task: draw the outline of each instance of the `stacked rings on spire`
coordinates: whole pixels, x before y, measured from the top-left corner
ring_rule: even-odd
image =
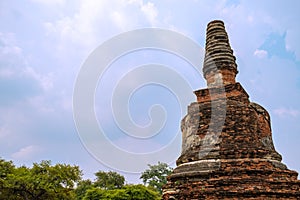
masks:
[[[225,27],[223,22],[219,20],[215,20],[211,22],[210,22],[207,27],[206,39],[205,56],[203,68],[204,77],[208,72],[215,71],[219,70],[226,69],[233,71],[234,71],[236,75],[238,73],[237,68],[236,59],[230,46],[227,33],[226,32]]]

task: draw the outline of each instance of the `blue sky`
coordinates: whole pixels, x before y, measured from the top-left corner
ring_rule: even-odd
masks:
[[[194,0],[187,1],[173,0],[156,1],[130,0],[109,0],[93,1],[77,0],[73,1],[63,0],[30,0],[26,1],[0,1],[0,152],[0,156],[19,165],[48,160],[79,165],[87,178],[93,178],[93,173],[99,170],[114,170],[119,167],[103,165],[82,144],[73,119],[72,99],[75,81],[83,63],[94,49],[113,36],[139,28],[154,27],[177,31],[189,37],[201,46],[205,45],[205,32],[207,23],[214,19],[220,19],[224,21],[234,53],[237,58],[239,73],[236,78],[244,87],[250,96],[250,100],[258,103],[266,108],[271,116],[273,138],[277,151],[282,154],[284,163],[290,168],[300,172],[299,150],[300,136],[300,47],[299,2],[295,0],[275,1],[218,0],[214,1]],[[158,150],[167,145],[177,134],[181,116],[178,103],[171,92],[158,85],[150,85],[142,87],[134,92],[129,100],[121,95],[119,99],[124,100],[130,111],[134,122],[142,127],[157,120],[166,121],[161,133],[147,140],[125,136],[115,122],[108,105],[111,101],[105,97],[110,96],[116,84],[127,74],[142,64],[157,63],[170,66],[188,82],[194,90],[205,87],[204,79],[193,71],[186,62],[169,53],[151,50],[142,50],[123,56],[112,64],[111,68],[107,70],[99,84],[95,98],[95,111],[100,123],[104,123],[105,134],[109,141],[124,151],[139,153],[145,153]],[[125,91],[144,77],[156,75],[154,74],[137,74],[120,86]],[[151,119],[150,107],[155,104],[164,105],[163,116]],[[120,171],[131,182],[137,182],[139,174],[124,172],[129,170],[124,169]],[[116,156],[112,158],[125,166],[134,165]],[[174,151],[180,153],[180,143]],[[109,150],[103,149],[109,157]]]

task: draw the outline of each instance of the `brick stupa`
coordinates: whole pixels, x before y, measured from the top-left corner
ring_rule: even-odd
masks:
[[[289,169],[281,162],[282,158],[273,145],[269,113],[261,106],[249,101],[249,96],[240,84],[234,80],[238,72],[236,62],[222,21],[216,20],[209,23],[207,27],[206,50],[203,68],[203,73],[207,83],[207,89],[196,90],[197,102],[191,103],[188,107],[188,113],[181,121],[182,139],[182,152],[176,163],[177,165],[172,174],[168,177],[168,181],[163,190],[163,200],[233,199],[300,199],[300,182],[297,178],[298,173]]]

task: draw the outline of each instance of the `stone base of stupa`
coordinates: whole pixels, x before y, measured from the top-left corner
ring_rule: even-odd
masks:
[[[271,199],[300,199],[300,182],[297,178],[297,172],[287,169],[285,165],[278,161],[265,159],[213,159],[211,160],[204,160],[191,162],[179,165],[168,178],[168,182],[163,191],[163,199],[166,200],[209,199],[260,199],[264,200]]]

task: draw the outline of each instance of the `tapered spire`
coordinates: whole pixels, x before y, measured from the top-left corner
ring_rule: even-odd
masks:
[[[238,72],[233,52],[230,46],[223,22],[216,20],[209,23],[207,27],[206,53],[203,68],[204,76],[209,87],[194,91],[197,97],[197,102],[193,102],[189,105],[187,115],[181,120],[182,142],[182,152],[176,162],[177,166],[168,177],[168,181],[163,190],[163,200],[188,199],[292,199],[300,199],[300,181],[296,179],[299,173],[288,169],[286,165],[281,162],[282,158],[273,145],[270,118],[268,111],[258,104],[250,101],[249,96],[240,83],[235,82],[235,77]]]
[[[226,32],[225,27],[223,21],[215,20],[210,22],[207,26],[206,38],[205,57],[203,66],[203,70],[204,78],[206,79],[208,87],[212,87],[224,85],[231,84],[235,83],[235,77],[238,72],[237,68],[236,59],[230,46],[228,36]]]

